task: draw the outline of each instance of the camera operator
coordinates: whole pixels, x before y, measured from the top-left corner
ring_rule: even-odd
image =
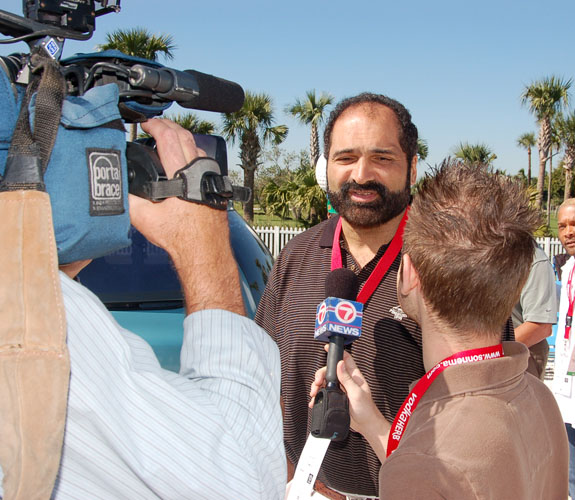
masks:
[[[269,499],[284,497],[286,470],[279,401],[280,364],[277,347],[266,333],[245,317],[237,268],[229,242],[228,212],[174,198],[155,203],[130,195],[130,215],[133,225],[152,242],[169,252],[181,281],[186,305],[180,374],[162,369],[150,346],[138,336],[120,327],[95,295],[71,278],[85,263],[62,266],[60,276],[67,320],[67,340],[71,362],[71,373],[63,451],[53,498],[144,499],[148,498]],[[191,134],[172,122],[154,118],[141,126],[156,139],[159,156],[168,177],[204,153],[197,149]]]

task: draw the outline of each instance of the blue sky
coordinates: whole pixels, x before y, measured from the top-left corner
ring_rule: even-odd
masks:
[[[574,55],[575,51],[575,2],[571,0],[484,0],[480,2],[414,0],[410,2],[317,0],[281,2],[268,1],[234,2],[226,0],[215,2],[187,0],[122,0],[122,12],[98,18],[96,33],[88,42],[66,42],[65,57],[78,52],[90,52],[111,30],[141,26],[157,34],[171,34],[177,47],[173,61],[160,61],[177,69],[193,69],[238,82],[244,89],[267,93],[274,99],[276,124],[285,124],[291,129],[283,147],[291,152],[309,147],[309,130],[282,110],[310,89],[329,92],[337,100],[366,90],[383,93],[399,100],[410,110],[421,137],[429,143],[428,163],[434,165],[450,154],[460,142],[485,143],[497,154],[496,167],[512,174],[527,166],[527,153],[515,145],[517,138],[525,132],[537,132],[537,127],[527,108],[521,105],[520,96],[525,86],[545,76],[555,75],[567,79],[575,77]],[[2,0],[2,9],[21,15],[21,0]],[[0,54],[27,50],[26,44],[0,46]],[[237,148],[229,147],[230,168],[237,163]],[[221,118],[216,113],[198,113],[204,118],[219,123]],[[168,112],[181,112],[180,108],[172,106]],[[571,92],[575,100],[575,84]]]

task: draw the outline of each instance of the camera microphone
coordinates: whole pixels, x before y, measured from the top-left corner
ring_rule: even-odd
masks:
[[[175,101],[182,107],[200,110],[227,113],[238,111],[242,107],[244,100],[244,92],[241,86],[234,82],[193,70],[180,71],[169,68],[155,68],[135,63],[130,69],[129,82],[131,86],[153,91],[161,98],[166,100]]]

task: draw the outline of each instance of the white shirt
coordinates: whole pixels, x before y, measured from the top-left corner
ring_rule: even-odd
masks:
[[[211,310],[195,313],[185,318],[180,374],[163,370],[149,345],[143,339],[119,326],[98,298],[81,285],[60,273],[67,317],[71,372],[67,419],[61,465],[52,499],[257,499],[266,500],[283,498],[285,493],[286,467],[280,404],[280,363],[278,349],[270,337],[251,320],[226,311]]]
[[[564,421],[571,424],[575,424],[575,397],[574,376],[567,375],[567,366],[575,348],[575,320],[572,326],[569,345],[567,347],[564,342],[565,322],[568,306],[568,288],[567,284],[571,270],[575,264],[575,257],[572,256],[565,264],[562,268],[562,282],[558,326],[555,347],[555,356],[554,375],[552,387],[554,394],[561,411]],[[575,276],[571,287],[575,290]]]

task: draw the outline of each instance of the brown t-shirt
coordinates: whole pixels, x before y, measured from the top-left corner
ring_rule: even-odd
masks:
[[[566,499],[568,495],[568,450],[564,424],[553,395],[541,381],[526,372],[528,350],[522,343],[510,342],[504,344],[505,357],[449,367],[437,377],[423,397],[412,415],[397,450],[381,466],[379,493],[382,499],[509,499],[533,500]]]

